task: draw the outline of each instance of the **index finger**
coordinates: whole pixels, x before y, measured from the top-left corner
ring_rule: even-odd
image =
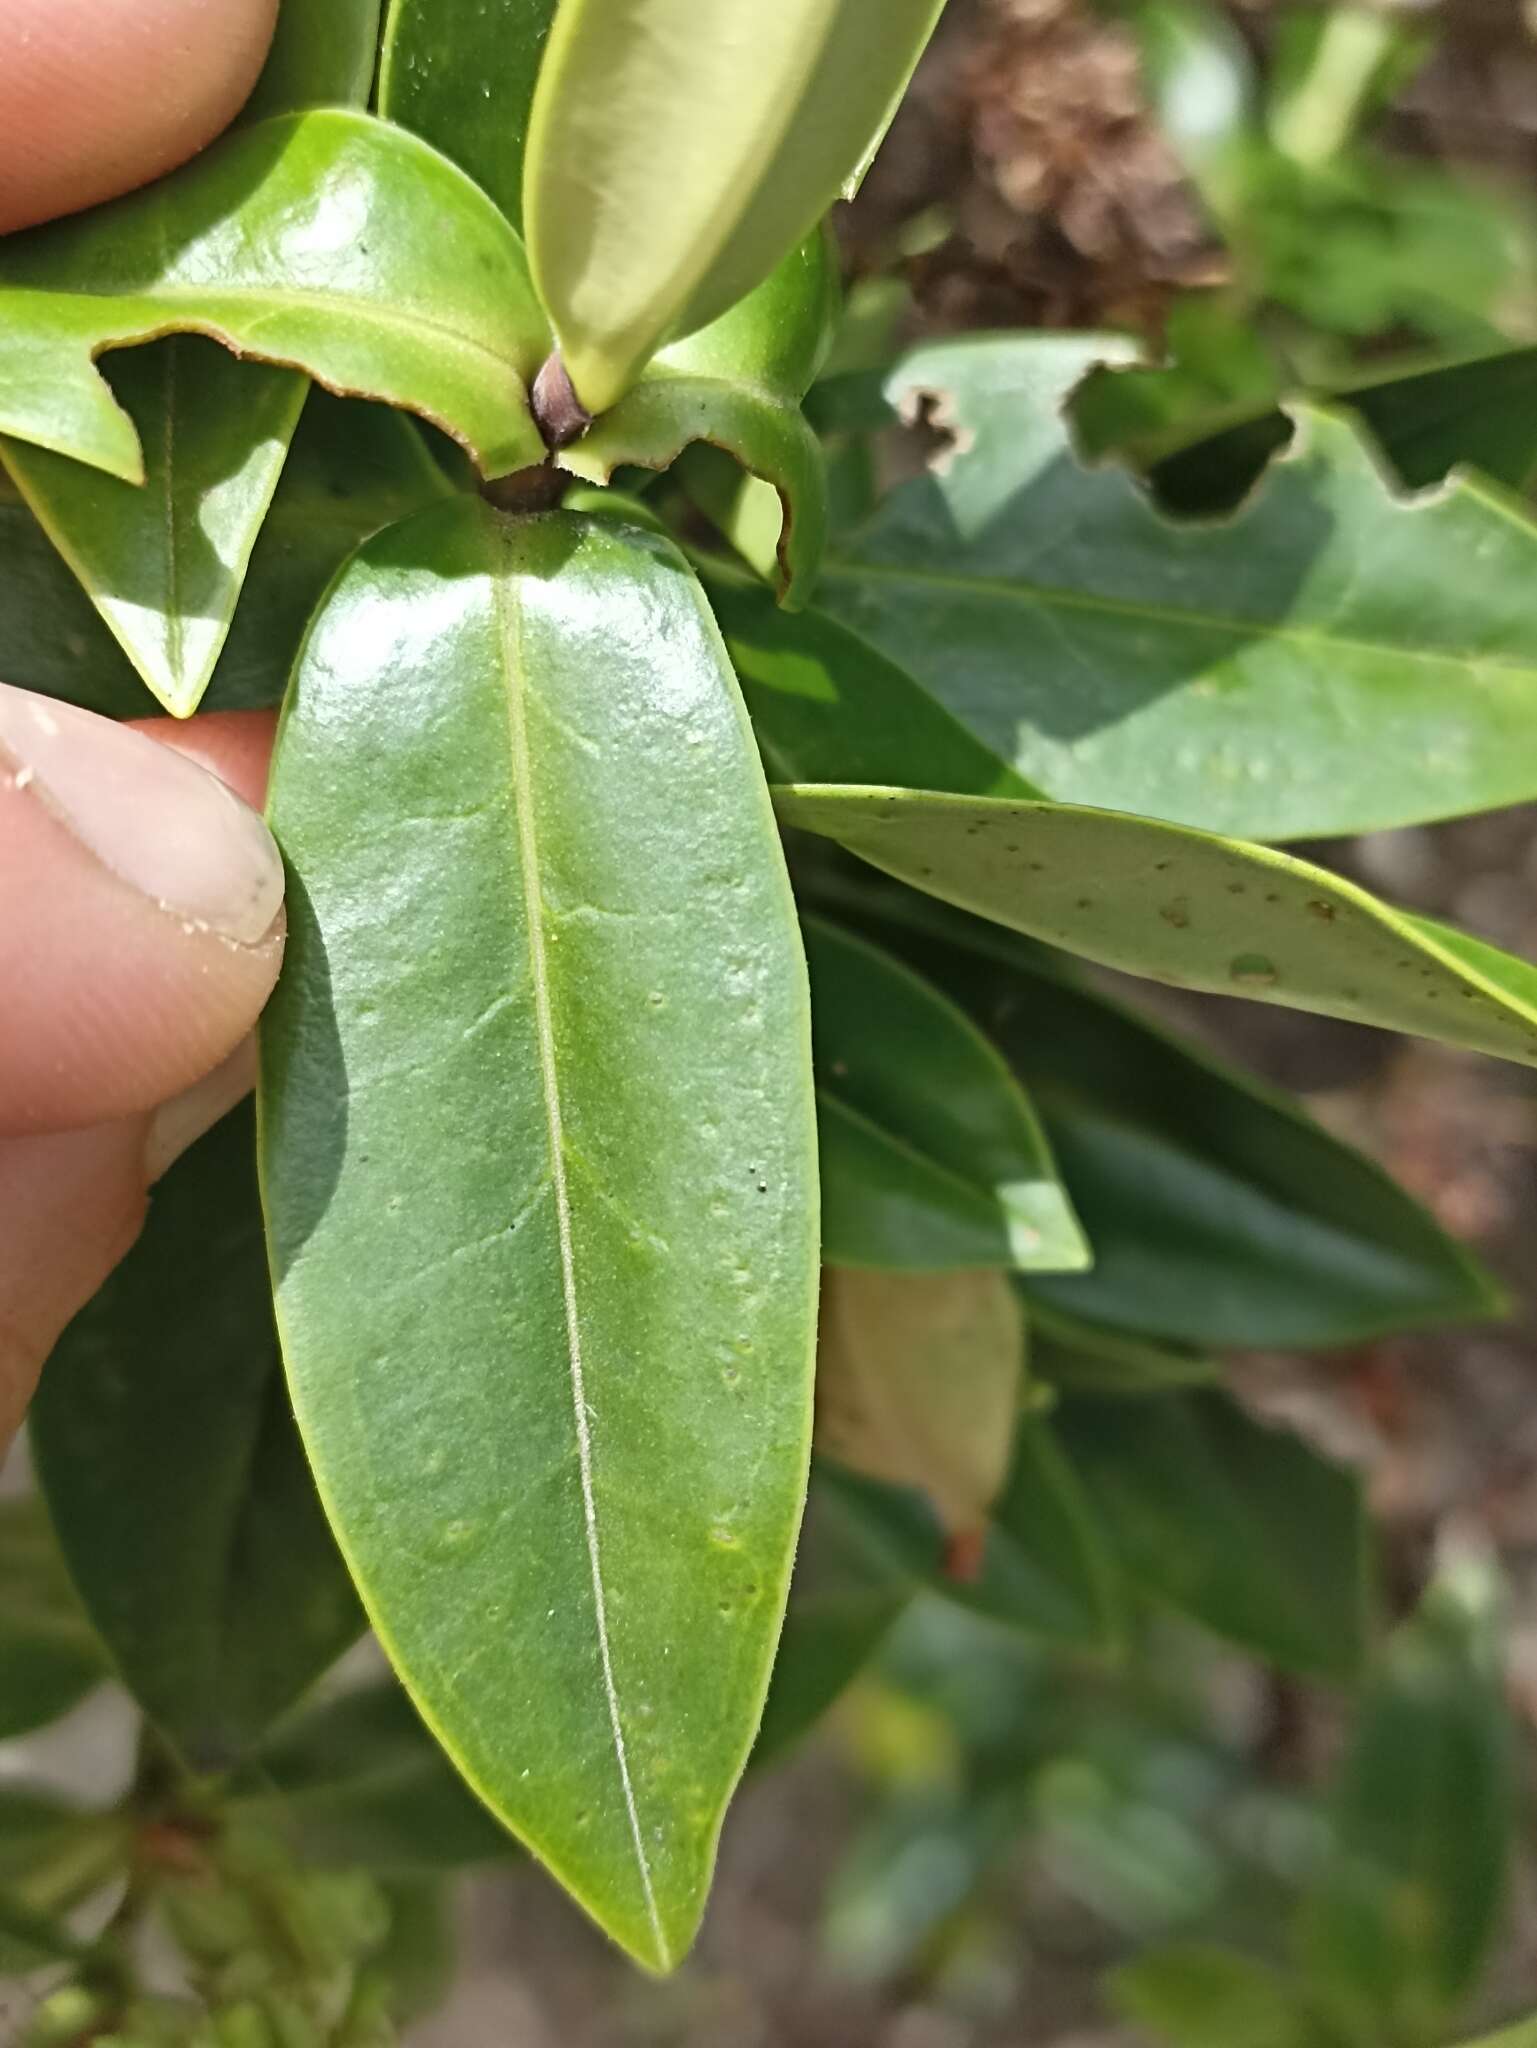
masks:
[[[171,170],[209,143],[233,119],[256,81],[273,33],[279,0],[0,0],[0,233],[115,197]]]

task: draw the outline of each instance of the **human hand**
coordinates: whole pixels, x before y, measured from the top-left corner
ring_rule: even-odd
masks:
[[[0,1457],[16,1428],[53,1341],[137,1237],[151,1181],[252,1084],[251,1028],[277,977],[284,936],[281,860],[259,816],[274,721],[264,714],[213,714],[183,724],[156,718],[125,727],[0,683]],[[169,170],[214,138],[247,98],[270,40],[278,0],[0,0],[0,230],[14,229],[117,195]]]

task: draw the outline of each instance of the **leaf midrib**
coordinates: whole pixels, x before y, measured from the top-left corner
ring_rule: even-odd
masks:
[[[1334,633],[1327,629],[1200,612],[1175,604],[1156,604],[1056,586],[891,563],[871,563],[840,559],[827,562],[822,580],[903,582],[1036,607],[1123,618],[1143,623],[1179,625],[1238,640],[1281,641],[1427,665],[1492,671],[1537,682],[1537,665],[1513,655],[1478,654],[1416,647]]]
[[[506,703],[512,795],[519,854],[519,877],[524,903],[541,1088],[545,1107],[560,1256],[568,1360],[586,1541],[590,1569],[601,1672],[614,1752],[643,1894],[660,1966],[667,1969],[672,1956],[654,1889],[629,1763],[611,1651],[594,1482],[591,1430],[587,1405],[576,1283],[570,1192],[566,1167],[563,1118],[543,923],[544,903],[526,721],[526,668],[524,660],[521,597],[509,604],[505,564],[497,562],[491,578]]]

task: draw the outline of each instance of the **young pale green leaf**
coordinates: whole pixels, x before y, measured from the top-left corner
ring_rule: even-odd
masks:
[[[819,919],[804,925],[813,1001],[813,1037],[820,1106],[824,1257],[837,1265],[928,1271],[1006,1266],[1037,1272],[1080,1271],[1091,1257],[1030,1101],[998,1053],[954,1004],[890,954]]]
[[[311,391],[204,703],[206,708],[268,708],[280,702],[304,626],[335,570],[359,542],[383,526],[450,494],[451,487],[410,420],[386,408]],[[119,718],[143,715],[149,707],[142,682],[4,472],[0,468],[0,674],[18,685]]]
[[[360,1633],[361,1614],[317,1502],[288,1408],[273,1328],[256,1179],[252,1116],[247,1108],[226,1119],[159,1183],[142,1238],[102,1291],[69,1327],[51,1359],[31,1417],[34,1455],[73,1575],[121,1676],[152,1720],[195,1764],[220,1765],[247,1748]]]
[[[800,1541],[784,1628],[753,1759],[755,1768],[776,1760],[803,1737],[860,1674],[919,1589],[919,1580],[889,1548],[873,1538],[864,1521],[835,1488],[813,1483]]]
[[[981,1541],[952,1546],[927,1503],[917,1493],[861,1478],[829,1462],[821,1463],[819,1485],[835,1493],[875,1557],[962,1606],[1020,1631],[1103,1653],[1118,1649],[1123,1632],[1123,1578],[1082,1486],[1048,1423],[1029,1415],[1016,1428],[1010,1474]]]
[[[783,600],[800,602],[821,561],[826,535],[826,487],[820,446],[795,403],[722,379],[676,375],[646,379],[557,458],[561,468],[586,481],[604,485],[621,466],[666,470],[689,445],[702,442],[726,450],[752,476],[763,480],[777,492],[782,510],[776,556],[778,583]]]
[[[644,382],[670,378],[713,379],[750,387],[772,398],[799,404],[813,385],[833,344],[842,311],[837,248],[829,228],[821,224],[802,241],[754,289],[713,322],[661,349],[648,366]]]
[[[1274,1969],[1233,1950],[1195,1944],[1159,1948],[1115,1972],[1108,1987],[1112,2003],[1124,2016],[1172,2048],[1334,2048],[1333,2039],[1307,2004],[1303,1993]]]
[[[0,1740],[9,1740],[44,1726],[70,1709],[107,1675],[105,1656],[73,1587],[40,1496],[24,1495],[0,1501]]]
[[[525,172],[524,213],[534,274],[579,397],[594,414],[612,407],[663,343],[708,325],[758,286],[815,225],[863,165],[938,18],[944,0],[789,0],[774,9],[732,0],[703,16],[692,0],[566,0],[557,13],[534,99]]]
[[[288,968],[263,1028],[263,1166],[283,1337],[296,1404],[328,1508],[383,1641],[424,1716],[473,1786],[623,1945],[652,1968],[671,1967],[698,1925],[722,1815],[760,1718],[805,1484],[819,1231],[805,974],[786,876],[748,726],[697,584],[665,542],[571,514],[510,522],[468,498],[417,517],[367,543],[331,591],[300,661],[274,768],[273,820],[292,867]]]
[[[1511,1850],[1516,1799],[1511,1722],[1504,1695],[1497,1587],[1484,1560],[1466,1559],[1442,1573],[1415,1616],[1394,1633],[1367,1691],[1332,1803],[1333,1847],[1303,1906],[1298,1925],[1299,1959],[1356,2039],[1439,2039],[1476,1977],[1497,1930]]]
[[[460,441],[491,477],[541,459],[545,453],[525,393],[549,343],[516,234],[469,179],[418,139],[361,113],[322,111],[275,119],[236,133],[171,178],[82,216],[8,238],[0,252],[0,430],[135,483],[144,480],[144,462],[136,431],[94,366],[101,352],[177,331],[206,334],[238,353],[301,369],[334,390],[382,399],[428,417]]]
[[[1388,908],[1354,884],[1285,854],[1146,818],[1071,806],[966,798],[912,790],[794,785],[775,793],[782,822],[833,839],[874,866],[928,893],[1085,958],[1174,986],[1249,998],[1419,1035],[1525,1064],[1537,1064],[1537,972],[1530,964]]]
[[[381,51],[378,105],[380,114],[426,139],[463,168],[494,201],[515,227],[522,227],[524,155],[535,83],[558,0],[390,0]]]
[[[1212,1385],[1220,1376],[1220,1366],[1208,1354],[1175,1349],[1144,1337],[1129,1336],[1093,1324],[1042,1301],[1030,1301],[1031,1367],[1034,1376],[1059,1392],[1122,1397],[1150,1396],[1190,1387]]]
[[[1537,2048],[1537,2015],[1495,2034],[1480,2038],[1477,2042],[1464,2044],[1464,2048]]]
[[[241,116],[248,123],[312,107],[366,107],[372,90],[380,30],[381,0],[281,0],[275,33],[263,71]]]
[[[816,1447],[852,1472],[924,1493],[950,1539],[968,1539],[985,1527],[1009,1470],[1024,1371],[1025,1325],[1019,1302],[1005,1276],[997,1272],[881,1273],[830,1267],[824,1271],[817,1371]]]
[[[108,379],[144,450],[145,480],[139,486],[24,441],[0,439],[0,457],[38,521],[76,576],[140,676],[168,711],[182,717],[197,709],[220,656],[258,534],[266,516],[309,386],[297,372],[242,362],[208,342],[192,337],[174,337],[115,357]]]
[[[1095,361],[1124,359],[1126,344],[1087,337],[992,337],[927,346],[907,358],[887,386],[893,403],[910,414],[924,408],[954,439],[927,474],[893,493],[870,524],[842,542],[818,587],[818,603],[870,642],[1042,794],[1268,841],[1354,832],[1508,804],[1537,794],[1537,668],[1531,653],[1537,617],[1537,527],[1503,494],[1467,477],[1419,499],[1397,496],[1353,425],[1328,413],[1298,408],[1296,437],[1253,496],[1226,522],[1174,523],[1123,470],[1084,468],[1073,448],[1063,406]],[[919,756],[897,782],[934,787]]]
[[[1143,1347],[1147,1330],[1187,1346],[1340,1346],[1408,1327],[1499,1312],[1503,1300],[1490,1278],[1379,1166],[1323,1130],[1287,1098],[1077,980],[1062,957],[914,895],[876,884],[838,892],[836,909],[939,985],[971,1015],[1024,1081],[1059,1152],[1096,1256],[1092,1271],[1068,1280],[1033,1279],[1029,1287],[1050,1366],[1052,1318],[1063,1314],[1089,1324],[1101,1360],[1107,1331]]]
[[[291,1719],[264,1743],[229,1789],[225,1808],[236,1823],[256,1823],[297,1838],[310,1859],[403,1876],[502,1859],[514,1851],[511,1840],[460,1779],[398,1685],[386,1681],[331,1696]]]
[[[1150,1595],[1279,1666],[1338,1679],[1354,1676],[1364,1655],[1368,1625],[1368,1540],[1361,1486],[1355,1476],[1326,1461],[1294,1435],[1262,1425],[1217,1391],[1198,1390],[1154,1401],[1075,1398],[1064,1402],[1053,1418],[1064,1448],[1113,1539],[1128,1577]]]

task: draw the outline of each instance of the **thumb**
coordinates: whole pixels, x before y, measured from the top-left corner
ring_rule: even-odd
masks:
[[[0,1137],[84,1128],[147,1111],[187,1089],[220,1063],[250,1029],[274,984],[281,960],[283,870],[266,824],[228,786],[178,749],[75,708],[0,684],[0,988]]]

